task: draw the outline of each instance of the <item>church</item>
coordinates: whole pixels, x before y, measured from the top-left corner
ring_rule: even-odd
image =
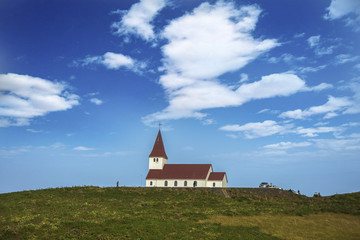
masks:
[[[146,177],[146,187],[227,187],[228,180],[225,172],[214,172],[211,164],[167,164],[168,158],[166,154],[160,130],[159,131],[152,150],[149,156],[149,171]]]

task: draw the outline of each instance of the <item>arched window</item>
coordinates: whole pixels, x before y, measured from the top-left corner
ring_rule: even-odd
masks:
[[[156,158],[156,162],[158,162],[158,158]]]
[[[174,184],[175,187],[177,187],[177,181],[175,181]]]
[[[168,181],[165,181],[164,185],[167,186],[168,186]]]
[[[153,182],[151,180],[150,182],[150,186],[152,186]]]
[[[215,185],[215,181],[213,184],[213,187],[215,187],[216,183]]]
[[[186,188],[187,185],[187,181],[184,181],[184,185]]]
[[[155,162],[155,158],[154,157],[153,162]]]
[[[193,186],[194,187],[198,186],[197,185],[197,181],[194,181]]]

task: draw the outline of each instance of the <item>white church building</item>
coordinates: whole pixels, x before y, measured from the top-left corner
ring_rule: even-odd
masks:
[[[211,164],[167,164],[168,158],[166,154],[160,130],[159,131],[152,150],[149,156],[149,171],[146,177],[146,187],[227,187],[228,180],[225,172],[214,172]]]

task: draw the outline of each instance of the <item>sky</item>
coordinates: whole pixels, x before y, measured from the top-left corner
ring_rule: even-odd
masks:
[[[360,0],[311,0],[233,1],[163,0],[117,1],[5,0],[0,2],[0,193],[47,188],[91,185],[108,187],[115,186],[118,180],[121,186],[145,186],[149,155],[160,126],[169,163],[210,163],[215,171],[226,171],[230,187],[257,187],[262,182],[268,182],[284,189],[293,189],[311,197],[315,192],[328,195],[360,191]]]

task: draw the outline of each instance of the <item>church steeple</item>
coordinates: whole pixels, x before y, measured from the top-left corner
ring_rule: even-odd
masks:
[[[156,157],[160,157],[166,159],[168,159],[167,155],[166,155],[162,138],[160,128],[159,131],[153,147],[152,151],[149,156],[149,158]]]

